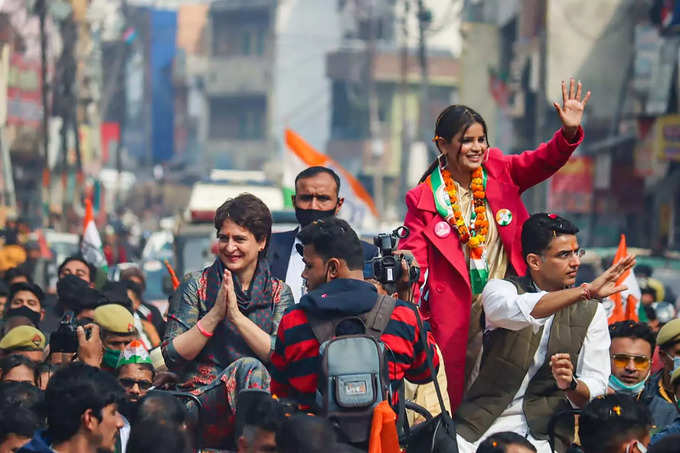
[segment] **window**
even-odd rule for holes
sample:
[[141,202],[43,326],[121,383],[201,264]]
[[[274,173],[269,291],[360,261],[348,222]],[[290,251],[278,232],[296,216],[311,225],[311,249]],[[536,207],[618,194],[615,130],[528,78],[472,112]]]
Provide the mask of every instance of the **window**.
[[264,28],[260,28],[256,30],[256,40],[255,53],[258,55],[264,55],[265,49],[266,30]]
[[238,13],[222,14],[216,14],[212,19],[213,55],[222,57],[242,55],[264,55],[266,47],[266,42],[269,25],[269,17],[267,11],[243,11]]
[[241,44],[241,50],[240,55],[252,55],[251,42],[251,30],[247,29],[243,29],[240,34]]
[[265,128],[266,122],[266,100],[264,96],[239,96],[241,97],[216,98],[210,99],[210,112],[209,135],[211,139],[258,140],[264,138],[266,134]]

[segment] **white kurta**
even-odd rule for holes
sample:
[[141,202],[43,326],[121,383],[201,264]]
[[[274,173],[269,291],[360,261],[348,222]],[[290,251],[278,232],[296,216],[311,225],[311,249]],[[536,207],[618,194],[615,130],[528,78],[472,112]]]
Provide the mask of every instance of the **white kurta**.
[[[482,303],[484,308],[487,331],[499,328],[518,330],[532,326],[535,332],[544,327],[541,339],[528,372],[511,402],[479,440],[473,444],[457,435],[460,453],[474,453],[478,445],[489,435],[504,431],[511,431],[526,437],[537,449],[539,453],[551,453],[549,442],[532,438],[523,409],[523,398],[530,381],[542,365],[549,360],[547,353],[549,335],[554,315],[539,319],[532,317],[530,313],[541,298],[547,293],[543,291],[518,295],[516,287],[507,280],[492,279],[487,284],[482,294]],[[606,392],[610,371],[609,345],[610,341],[606,314],[602,306],[598,305],[596,312],[589,326],[576,364],[575,373],[579,380],[588,387],[591,399]]]
[[126,453],[127,447],[127,443],[128,443],[131,431],[131,426],[127,418],[121,415],[124,423],[124,427],[120,428],[119,433],[121,441],[121,452]]

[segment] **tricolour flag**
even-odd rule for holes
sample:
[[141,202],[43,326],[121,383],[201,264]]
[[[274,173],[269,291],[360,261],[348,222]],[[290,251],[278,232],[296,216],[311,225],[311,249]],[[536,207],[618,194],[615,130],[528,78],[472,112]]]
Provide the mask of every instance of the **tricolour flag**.
[[340,196],[345,199],[339,216],[349,222],[353,227],[369,229],[376,226],[378,214],[373,200],[361,183],[357,180],[339,164],[331,158],[315,149],[301,137],[290,129],[286,129],[285,133],[286,153],[284,160],[283,183],[285,203],[291,203],[291,195],[295,192],[294,184],[296,175],[303,170],[311,166],[323,166],[333,169],[339,176],[341,181]]
[[[627,289],[610,297],[613,303],[613,306],[608,318],[609,324],[620,321],[626,320],[639,321],[638,315],[639,305],[641,298],[641,292],[632,268],[619,277],[615,285],[626,285]],[[616,255],[612,264],[616,264],[628,255],[625,235],[622,234]]]
[[94,215],[92,203],[90,199],[86,197],[85,202],[85,214],[84,221],[83,238],[81,246],[81,252],[86,260],[97,268],[108,270],[107,262],[103,253],[102,246],[102,242],[97,229],[94,219]]

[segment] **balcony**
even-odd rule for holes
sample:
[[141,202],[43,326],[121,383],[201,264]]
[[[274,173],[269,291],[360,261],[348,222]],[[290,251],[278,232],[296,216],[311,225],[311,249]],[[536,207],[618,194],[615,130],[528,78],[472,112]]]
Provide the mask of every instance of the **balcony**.
[[211,139],[206,142],[205,153],[206,161],[210,168],[231,168],[245,170],[261,170],[266,162],[274,157],[275,151],[275,147],[274,143],[265,139],[246,140],[228,139]]
[[[333,80],[343,80],[356,83],[364,83],[364,74],[366,63],[366,54],[362,51],[347,49],[343,49],[327,54],[326,59],[326,75]],[[459,60],[450,55],[428,55],[428,66],[431,85],[454,86],[458,84],[460,72]],[[380,83],[399,83],[401,79],[401,62],[399,53],[392,51],[379,51],[375,56],[373,75],[376,81]],[[420,83],[421,74],[418,57],[411,52],[408,57],[407,64],[407,83]]]
[[274,8],[276,5],[276,0],[214,0],[211,4],[211,12],[224,12],[241,11],[245,9],[250,10],[266,9],[268,10]]
[[216,96],[254,94],[267,95],[271,85],[271,63],[267,58],[260,56],[231,56],[229,57],[213,57],[209,63],[205,83],[206,93],[210,96]]

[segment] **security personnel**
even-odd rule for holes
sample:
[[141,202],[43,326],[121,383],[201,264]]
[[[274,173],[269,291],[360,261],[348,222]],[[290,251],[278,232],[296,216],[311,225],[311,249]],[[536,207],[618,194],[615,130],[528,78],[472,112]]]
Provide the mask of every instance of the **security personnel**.
[[660,330],[657,336],[657,344],[659,348],[659,355],[664,367],[649,378],[640,399],[648,406],[654,423],[660,430],[672,423],[678,414],[676,406],[677,400],[671,382],[671,377],[674,371],[680,368],[680,319],[676,319],[664,325]]
[[35,327],[27,325],[23,325],[12,328],[0,341],[0,349],[5,355],[20,354],[36,362],[42,362],[44,358],[44,354],[46,345],[46,339],[43,333]]
[[128,344],[134,340],[139,339],[139,335],[137,329],[135,328],[133,315],[128,309],[118,304],[107,304],[97,307],[94,311],[94,322],[99,325],[101,338],[104,351],[103,355],[102,368],[115,374],[115,369],[121,352]]

